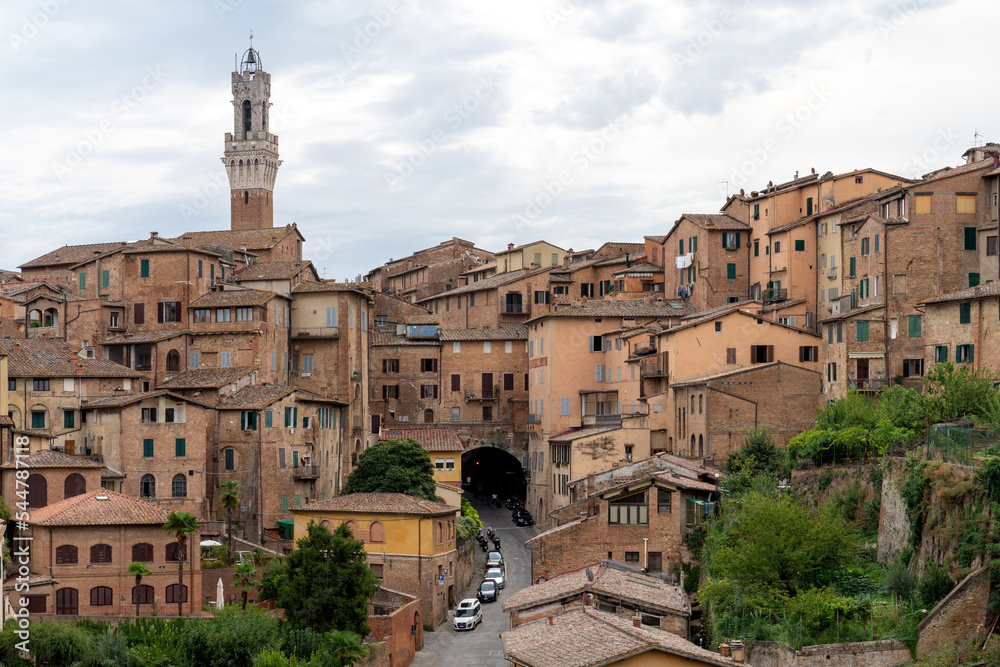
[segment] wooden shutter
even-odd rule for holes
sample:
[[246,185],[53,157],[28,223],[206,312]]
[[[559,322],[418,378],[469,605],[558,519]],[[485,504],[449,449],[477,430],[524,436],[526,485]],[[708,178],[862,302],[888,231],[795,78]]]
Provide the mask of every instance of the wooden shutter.
[[134,306],[134,324],[144,324],[144,303],[135,303]]
[[461,391],[461,374],[451,374],[451,391]]
[[736,364],[736,348],[727,348],[727,364]]
[[382,372],[383,374],[387,372],[387,359],[383,359],[382,362]]
[[774,346],[769,344],[766,348],[766,360],[768,363],[773,362],[774,354]]
[[160,301],[157,305],[157,323],[164,323],[164,303]]

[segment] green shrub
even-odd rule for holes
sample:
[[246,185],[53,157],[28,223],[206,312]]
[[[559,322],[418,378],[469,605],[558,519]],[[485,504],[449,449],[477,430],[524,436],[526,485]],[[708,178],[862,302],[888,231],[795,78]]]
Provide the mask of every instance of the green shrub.
[[908,570],[907,563],[909,559],[904,554],[900,554],[887,569],[884,587],[887,593],[891,595],[894,595],[903,600],[908,600],[912,598],[917,583],[915,575]]
[[291,629],[286,636],[282,648],[284,653],[290,656],[301,658],[309,658],[319,647],[323,640],[323,635],[314,631],[311,628]]
[[952,589],[954,584],[945,569],[935,564],[928,568],[920,578],[918,586],[918,591],[921,599],[927,608],[931,608],[946,596]]
[[84,659],[90,651],[92,638],[87,631],[73,625],[52,621],[31,623],[31,631],[30,646],[32,655],[38,664],[48,663],[54,665],[72,665]]
[[832,470],[826,468],[820,475],[818,479],[818,487],[820,490],[824,490],[828,488],[832,483],[833,479],[833,475]]
[[214,621],[189,624],[183,637],[185,655],[198,657],[200,663],[220,667],[243,667],[251,663],[254,658],[266,648],[275,647],[281,642],[279,620],[262,611],[250,608],[245,612],[234,606],[228,606],[217,613]]

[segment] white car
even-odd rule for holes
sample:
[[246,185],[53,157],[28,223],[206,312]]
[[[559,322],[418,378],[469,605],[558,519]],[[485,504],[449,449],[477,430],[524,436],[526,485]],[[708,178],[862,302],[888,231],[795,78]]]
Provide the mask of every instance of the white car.
[[481,603],[475,598],[463,599],[456,608],[454,616],[453,628],[457,631],[466,630],[474,630],[482,620],[482,610]]
[[503,589],[505,586],[505,578],[501,568],[489,568],[485,574],[485,579],[492,580],[494,581],[498,589]]

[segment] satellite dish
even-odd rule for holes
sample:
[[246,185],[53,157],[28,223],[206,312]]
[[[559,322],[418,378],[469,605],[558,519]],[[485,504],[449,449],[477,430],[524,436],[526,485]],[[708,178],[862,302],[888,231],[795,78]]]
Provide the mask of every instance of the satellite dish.
[[588,581],[593,582],[594,580],[594,576],[591,570],[589,568],[585,571]]

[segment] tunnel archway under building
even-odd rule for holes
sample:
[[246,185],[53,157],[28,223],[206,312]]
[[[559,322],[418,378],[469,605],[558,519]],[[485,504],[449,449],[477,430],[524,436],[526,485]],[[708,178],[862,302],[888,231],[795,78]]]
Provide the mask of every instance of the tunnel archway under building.
[[505,450],[494,447],[482,447],[466,451],[462,455],[463,490],[477,498],[487,498],[495,493],[501,500],[515,496],[523,500],[526,498],[526,483],[521,461]]

